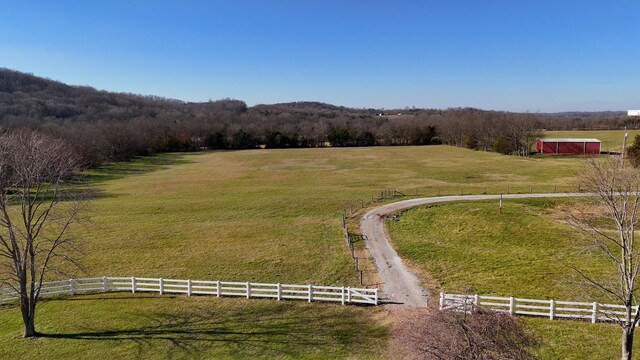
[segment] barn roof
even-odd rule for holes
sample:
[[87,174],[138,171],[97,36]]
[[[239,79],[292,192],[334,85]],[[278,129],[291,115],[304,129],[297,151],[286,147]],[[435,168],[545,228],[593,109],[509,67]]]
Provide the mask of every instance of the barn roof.
[[593,138],[541,138],[540,140],[543,142],[577,142],[584,143],[582,142],[597,143],[601,143],[601,141],[597,139]]

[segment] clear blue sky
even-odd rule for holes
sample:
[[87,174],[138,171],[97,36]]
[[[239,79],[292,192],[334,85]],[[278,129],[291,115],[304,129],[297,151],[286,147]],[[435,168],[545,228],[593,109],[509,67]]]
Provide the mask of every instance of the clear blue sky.
[[356,107],[392,108],[409,106],[442,108],[464,106],[513,111],[624,110],[640,106],[640,1],[461,1],[451,0],[429,1],[189,1],[0,1],[0,66],[44,76],[71,84],[93,86],[100,89],[157,95],[191,101],[201,101],[230,97],[252,104],[311,100]]

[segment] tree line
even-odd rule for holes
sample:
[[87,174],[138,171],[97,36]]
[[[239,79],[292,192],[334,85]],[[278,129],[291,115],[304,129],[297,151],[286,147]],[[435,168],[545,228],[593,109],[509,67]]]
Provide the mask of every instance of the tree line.
[[467,108],[441,110],[427,109],[399,109],[388,111],[377,109],[356,109],[314,102],[299,102],[248,107],[243,101],[231,99],[194,103],[160,97],[102,91],[86,86],[70,86],[63,83],[8,69],[0,69],[0,131],[21,128],[29,128],[67,141],[90,164],[125,160],[133,157],[161,152],[216,149],[293,148],[335,146],[379,146],[448,144],[476,149],[527,155],[530,143],[536,138],[536,129],[572,126],[622,126],[620,114],[596,116],[581,114],[540,115],[489,111]]

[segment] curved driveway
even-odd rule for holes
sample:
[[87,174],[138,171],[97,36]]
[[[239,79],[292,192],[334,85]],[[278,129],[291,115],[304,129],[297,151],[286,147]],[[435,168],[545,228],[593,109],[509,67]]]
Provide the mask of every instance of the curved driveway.
[[[408,270],[394,248],[391,245],[385,231],[384,219],[392,214],[402,210],[421,205],[446,202],[499,199],[500,195],[467,195],[463,196],[450,196],[418,198],[391,203],[372,209],[365,214],[361,221],[361,232],[367,237],[366,246],[374,259],[383,283],[383,290],[388,302],[403,304],[411,306],[426,306],[428,294],[420,285],[418,278]],[[503,199],[539,198],[552,197],[578,197],[593,196],[588,193],[548,193],[544,194],[503,194]]]

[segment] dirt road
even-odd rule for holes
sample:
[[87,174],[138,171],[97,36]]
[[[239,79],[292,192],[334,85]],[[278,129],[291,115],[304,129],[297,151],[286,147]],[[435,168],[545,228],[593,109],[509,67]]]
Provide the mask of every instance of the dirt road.
[[[467,195],[465,196],[453,196],[418,198],[387,204],[368,211],[361,220],[361,231],[367,238],[366,246],[375,260],[377,268],[383,283],[383,289],[384,295],[389,302],[418,307],[426,306],[429,295],[427,291],[421,287],[419,279],[409,271],[391,244],[385,231],[384,219],[401,210],[421,205],[445,202],[499,199],[500,195]],[[549,197],[587,197],[593,195],[586,193],[562,193],[548,194],[504,194],[502,199],[540,198]]]

